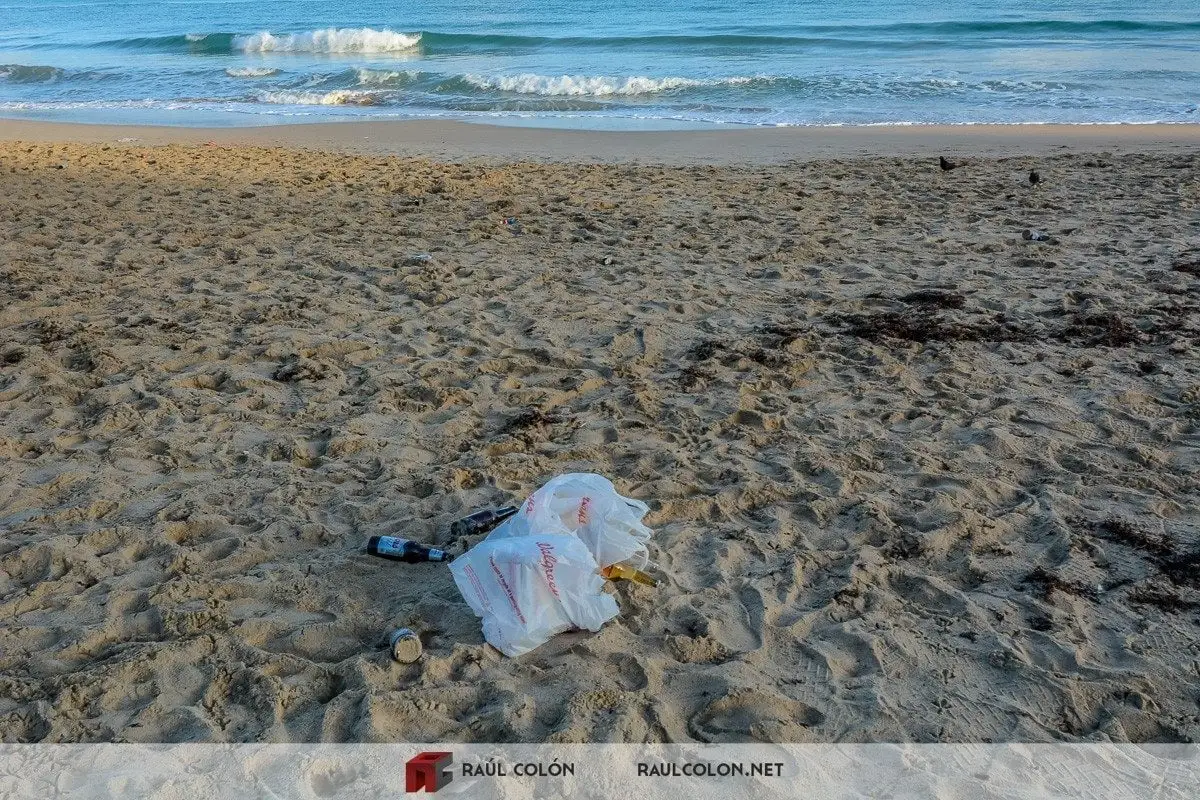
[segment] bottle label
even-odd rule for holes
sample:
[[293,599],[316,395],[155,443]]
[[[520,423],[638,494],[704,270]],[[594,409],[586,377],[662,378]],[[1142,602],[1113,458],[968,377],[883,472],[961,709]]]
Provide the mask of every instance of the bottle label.
[[446,555],[444,551],[432,547],[429,551],[429,560],[434,561],[442,561],[446,559]]
[[385,555],[403,556],[405,554],[408,541],[399,537],[380,536],[377,545],[378,554]]

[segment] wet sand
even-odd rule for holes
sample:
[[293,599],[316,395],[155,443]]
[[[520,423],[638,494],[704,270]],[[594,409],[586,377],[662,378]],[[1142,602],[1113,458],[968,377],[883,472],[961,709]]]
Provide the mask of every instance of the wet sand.
[[702,164],[743,165],[784,164],[799,160],[894,156],[1043,156],[1074,152],[1145,153],[1193,153],[1200,145],[1200,125],[964,125],[754,128],[731,126],[722,130],[660,131],[601,131],[505,126],[443,121],[336,122],[239,128],[89,125],[0,119],[0,140],[51,142],[162,144],[217,144],[299,148],[373,155],[425,156],[444,160],[483,159],[506,161],[523,160],[575,163],[636,163],[684,166]]

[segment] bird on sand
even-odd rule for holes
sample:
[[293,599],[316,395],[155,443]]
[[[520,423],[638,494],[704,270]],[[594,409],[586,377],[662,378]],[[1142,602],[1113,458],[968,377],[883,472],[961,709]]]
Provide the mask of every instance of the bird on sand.
[[947,159],[943,156],[939,156],[940,169],[947,172],[961,166]]
[[1034,170],[1031,170],[1028,177],[1029,183],[1031,187],[1038,185],[1041,181],[1041,177],[1038,171]]

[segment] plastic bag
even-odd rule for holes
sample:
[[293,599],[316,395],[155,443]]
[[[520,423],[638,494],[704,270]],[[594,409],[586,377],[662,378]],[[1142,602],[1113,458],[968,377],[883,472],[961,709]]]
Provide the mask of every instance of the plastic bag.
[[518,513],[504,522],[488,536],[488,540],[552,533],[573,535],[585,544],[599,566],[604,567],[620,562],[626,562],[640,569],[648,563],[648,544],[652,531],[640,522],[649,509],[644,503],[618,495],[612,482],[599,475],[587,473],[571,473],[556,477],[534,492],[525,502]]
[[582,541],[570,535],[549,533],[507,538],[488,538],[451,562],[450,569],[458,589],[477,616],[482,617],[485,640],[507,656],[518,656],[533,649],[557,634],[576,627],[596,631],[619,612],[615,598],[603,592],[604,579],[598,574],[598,565]]

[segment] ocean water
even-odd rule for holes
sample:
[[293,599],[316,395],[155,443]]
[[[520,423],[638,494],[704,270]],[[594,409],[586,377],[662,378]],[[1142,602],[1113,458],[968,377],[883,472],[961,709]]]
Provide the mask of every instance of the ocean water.
[[365,118],[444,118],[610,127],[920,123],[1200,123],[1200,0],[937,0],[675,0],[551,0],[382,2],[378,0],[0,0],[0,116],[92,121],[235,125]]

